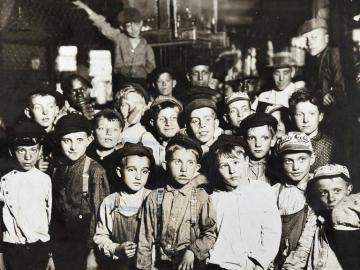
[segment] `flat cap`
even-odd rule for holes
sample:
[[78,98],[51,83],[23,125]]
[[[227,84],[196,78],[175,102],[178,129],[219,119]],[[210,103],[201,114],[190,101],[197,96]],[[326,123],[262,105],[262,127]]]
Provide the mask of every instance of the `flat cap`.
[[64,106],[65,102],[65,97],[60,93],[58,91],[46,88],[41,88],[43,89],[37,89],[31,92],[30,91],[29,97],[36,96],[34,95],[47,96],[53,96],[55,99],[56,104],[60,109]]
[[179,145],[183,147],[188,149],[192,149],[198,152],[199,156],[199,158],[201,158],[203,153],[201,146],[198,142],[186,135],[179,133],[174,136],[174,137],[170,139],[166,147],[166,151],[168,151],[169,148],[174,145]]
[[271,59],[271,62],[269,66],[267,67],[274,68],[281,68],[292,67],[296,65],[296,61],[295,60],[290,52],[277,52],[279,53],[275,53]]
[[227,106],[232,103],[241,100],[245,100],[250,101],[250,99],[247,93],[239,91],[240,92],[234,92],[229,95],[228,94],[225,98],[225,105]]
[[213,100],[205,98],[198,98],[189,102],[185,107],[185,118],[188,119],[189,119],[191,112],[197,109],[207,107],[213,109],[217,114],[217,106],[215,102]]
[[119,100],[120,98],[125,96],[129,93],[131,92],[135,92],[142,96],[145,100],[145,101],[147,104],[150,100],[149,94],[148,93],[143,86],[137,83],[126,83],[122,85],[121,85],[120,89],[116,92],[115,96],[115,100]]
[[55,133],[56,137],[60,138],[65,135],[70,133],[81,132],[85,132],[89,135],[91,134],[92,130],[90,121],[84,116],[79,114],[71,113],[60,118],[56,125],[55,126]]
[[130,8],[125,8],[121,11],[119,13],[117,16],[117,19],[120,24],[124,24],[132,22],[141,22],[139,21],[143,20],[143,16],[137,8],[129,7]]
[[328,28],[327,23],[324,19],[318,18],[312,18],[312,19],[305,21],[301,26],[298,31],[298,35],[302,35],[313,30],[318,28],[322,28],[326,29]]
[[209,152],[214,153],[216,150],[225,146],[239,146],[243,148],[245,152],[246,155],[249,155],[249,148],[247,143],[242,137],[238,136],[222,134],[218,138],[211,146]]
[[211,67],[211,63],[209,57],[199,56],[189,57],[188,67],[188,71],[191,72],[191,70],[193,67],[202,65],[207,66],[210,68]]
[[256,127],[267,125],[273,128],[276,133],[277,129],[278,122],[276,118],[269,114],[264,113],[260,112],[256,112],[248,116],[242,121],[240,125],[240,129],[244,132],[251,128]]
[[46,133],[43,127],[40,126],[40,125],[33,121],[27,120],[26,120],[16,124],[10,132],[11,137],[10,140],[11,144],[14,145],[28,146],[35,145],[39,143],[42,143],[45,137]]
[[278,154],[282,154],[285,152],[306,152],[313,153],[313,149],[310,138],[304,133],[302,132],[290,132],[286,135],[285,135],[278,139],[276,146],[276,150]]
[[135,143],[126,142],[123,147],[116,151],[117,156],[119,159],[120,160],[125,157],[128,156],[133,155],[144,156],[148,157],[152,165],[154,164],[154,158],[152,149],[143,145],[141,142]]
[[350,181],[350,175],[348,170],[347,167],[337,164],[326,164],[326,165],[318,167],[319,168],[315,169],[313,179],[310,181],[312,181],[324,178],[339,177],[343,178],[346,181]]
[[181,102],[175,98],[171,96],[165,96],[161,95],[156,98],[155,99],[152,103],[150,107],[150,110],[155,109],[153,108],[161,104],[168,102],[173,104],[179,107],[181,113],[182,110],[183,112],[183,106]]

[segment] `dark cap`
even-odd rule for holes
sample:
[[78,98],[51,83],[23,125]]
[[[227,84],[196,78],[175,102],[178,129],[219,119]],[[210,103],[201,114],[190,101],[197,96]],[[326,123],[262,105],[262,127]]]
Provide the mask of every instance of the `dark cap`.
[[290,68],[295,66],[296,65],[296,61],[295,60],[290,52],[277,52],[279,53],[275,53],[271,59],[271,62],[269,66],[267,66],[274,69],[281,68]]
[[139,22],[144,19],[143,18],[143,17],[139,10],[135,8],[131,7],[127,8],[124,8],[122,11],[121,10],[117,16],[117,19],[120,24],[124,24],[132,22]]
[[90,122],[85,116],[79,114],[71,113],[60,118],[56,125],[55,126],[55,135],[59,138],[60,138],[65,135],[70,133],[81,132],[85,132],[89,135],[91,134],[92,130]]
[[190,57],[188,64],[188,72],[191,72],[191,69],[196,66],[202,65],[207,66],[211,69],[211,63],[209,58],[207,57],[200,56],[196,56],[194,57]]
[[241,122],[240,126],[240,130],[244,132],[245,132],[251,128],[256,127],[267,125],[273,128],[276,133],[277,129],[278,122],[276,118],[269,114],[264,113],[260,112],[255,113],[248,116]]
[[301,26],[298,31],[298,35],[302,35],[315,29],[320,28],[326,29],[328,28],[327,23],[324,19],[318,18],[312,18],[312,19],[305,21]]
[[245,152],[246,155],[249,155],[249,147],[247,143],[242,137],[238,136],[222,134],[218,138],[211,146],[209,151],[213,154],[216,150],[225,146],[239,146],[243,148]]
[[26,120],[16,124],[13,128],[10,133],[10,139],[11,145],[16,146],[30,146],[38,144],[43,142],[46,134],[45,130],[40,125],[33,121],[27,120]]
[[215,101],[205,98],[197,98],[188,103],[185,107],[185,118],[188,119],[189,119],[191,112],[197,109],[207,107],[213,109],[217,114],[217,106],[215,102]]
[[166,147],[166,151],[168,151],[169,148],[174,145],[178,145],[183,147],[187,149],[192,149],[198,152],[199,156],[199,158],[201,158],[203,153],[201,146],[198,142],[186,135],[178,133],[174,137],[170,139]]
[[123,147],[116,152],[119,159],[120,160],[125,157],[128,156],[133,155],[144,156],[148,157],[152,166],[154,163],[154,158],[152,149],[143,145],[141,142],[135,143],[126,142]]
[[43,89],[37,89],[31,92],[29,96],[29,98],[30,98],[35,95],[44,96],[53,96],[55,99],[56,104],[60,109],[64,106],[65,102],[65,100],[64,96],[60,93],[58,91],[45,88],[41,88]]
[[164,96],[160,95],[153,101],[150,107],[150,111],[151,115],[154,115],[157,108],[157,106],[158,106],[165,103],[172,104],[178,107],[179,108],[179,112],[181,112],[183,111],[183,107],[181,102],[175,98],[171,96]]

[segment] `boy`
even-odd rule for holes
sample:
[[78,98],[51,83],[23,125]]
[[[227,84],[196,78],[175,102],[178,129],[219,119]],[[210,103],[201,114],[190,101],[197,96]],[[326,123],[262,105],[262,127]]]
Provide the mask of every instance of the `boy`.
[[118,176],[121,177],[121,182],[118,190],[105,198],[100,207],[100,217],[97,226],[94,241],[102,252],[107,256],[113,259],[107,269],[113,269],[124,270],[135,269],[134,260],[134,256],[137,248],[138,234],[140,222],[140,211],[144,201],[150,191],[145,187],[147,183],[154,164],[152,152],[150,148],[144,146],[140,143],[136,144],[126,143],[124,147],[118,150],[118,160],[116,163]]
[[186,75],[191,87],[209,87],[212,77],[213,74],[210,67],[211,64],[210,64],[209,60],[203,57],[194,57],[190,62],[190,64],[188,68],[188,72]]
[[153,86],[156,92],[155,94],[156,96],[155,97],[162,95],[163,96],[173,96],[173,91],[177,83],[176,79],[174,77],[173,72],[169,69],[171,68],[157,68],[155,71]]
[[337,155],[334,141],[332,138],[320,131],[319,126],[324,117],[323,107],[319,99],[308,91],[307,89],[295,92],[289,100],[290,108],[295,125],[298,130],[305,133],[311,140],[316,159],[311,168],[311,172],[318,167],[335,161]]
[[236,130],[240,127],[241,121],[243,120],[252,113],[250,101],[250,99],[246,93],[242,92],[233,92],[233,93],[225,97],[225,111],[224,118],[225,122],[229,124],[231,129],[230,131],[232,134],[236,134]]
[[70,114],[62,117],[57,123],[55,127],[55,134],[60,145],[65,159],[56,167],[53,177],[53,194],[54,204],[51,235],[55,245],[54,254],[54,258],[56,269],[74,269],[93,268],[97,266],[93,248],[93,236],[95,231],[96,221],[100,204],[105,197],[109,194],[109,187],[106,176],[105,170],[97,162],[86,156],[86,150],[91,141],[91,127],[90,123],[84,116],[76,114]]
[[26,269],[55,269],[50,247],[49,225],[51,217],[52,200],[51,181],[50,177],[34,167],[39,158],[41,150],[41,146],[45,133],[42,127],[35,123],[30,121],[17,124],[14,129],[11,139],[11,146],[10,151],[12,158],[16,160],[17,166],[13,170],[6,174],[1,178],[0,191],[0,196],[3,226],[1,239],[0,268],[17,270]]
[[156,67],[154,53],[152,48],[141,35],[141,29],[143,25],[143,17],[137,8],[126,8],[119,12],[117,19],[120,25],[120,29],[116,29],[106,22],[104,17],[97,14],[81,1],[74,1],[73,4],[86,12],[93,23],[101,32],[104,36],[111,40],[114,44],[115,59],[114,62],[114,73],[117,75],[122,77],[123,82],[130,81],[129,79],[136,79],[132,81],[147,85],[146,84],[146,78],[153,70]]
[[210,256],[208,270],[233,269],[244,270],[251,269],[267,269],[269,265],[276,255],[278,250],[281,234],[281,221],[274,194],[270,186],[262,181],[249,181],[247,172],[249,165],[249,151],[247,143],[241,138],[229,135],[221,135],[210,149],[212,158],[215,162],[217,170],[217,181],[214,192],[211,195],[217,215],[217,231],[218,235],[217,240],[212,250],[210,250]]
[[121,134],[124,127],[124,121],[121,115],[114,111],[109,109],[106,109],[94,115],[94,134],[95,140],[91,143],[87,149],[86,154],[91,158],[98,162],[105,169],[110,188],[110,193],[114,192],[118,190],[119,180],[116,174],[116,166],[117,155],[115,150],[117,146],[120,142]]
[[[134,83],[123,84],[121,89],[115,94],[115,102],[114,106],[117,111],[122,115],[125,122],[125,126],[122,133],[121,139],[121,143],[129,142],[133,143],[142,142],[146,146],[152,148],[155,157],[159,156],[159,144],[151,133],[147,131],[143,125],[141,124],[141,120],[144,114],[148,107],[149,98],[145,90],[141,85]],[[158,160],[156,160],[157,165],[159,165]]]
[[275,89],[270,90],[264,92],[259,95],[258,100],[260,102],[276,105],[281,105],[288,108],[289,104],[288,102],[290,97],[296,90],[296,85],[291,81],[295,75],[295,62],[289,52],[281,52],[274,54],[273,59],[272,57],[273,62],[271,66],[272,70],[272,76],[274,81],[274,85]]
[[242,133],[250,148],[249,179],[256,180],[260,180],[270,184],[271,180],[267,168],[267,158],[269,157],[270,149],[275,145],[276,139],[277,126],[278,122],[274,117],[269,114],[261,113],[257,112],[248,116],[241,122],[240,126],[240,130]]
[[[301,253],[304,257],[308,258],[310,248],[316,229],[316,216],[312,209],[307,205],[306,201],[305,192],[307,184],[310,179],[310,167],[315,159],[310,139],[306,134],[299,132],[289,132],[288,134],[280,138],[277,143],[276,148],[280,163],[281,163],[284,180],[280,183],[275,184],[273,188],[276,194],[278,207],[280,211],[282,222],[282,233],[279,252],[274,261],[274,269],[282,269],[283,264],[292,251]],[[300,262],[301,258],[294,258]]]
[[165,161],[165,148],[169,140],[173,137],[180,131],[179,120],[179,114],[183,111],[183,107],[180,101],[170,96],[158,96],[153,102],[150,108],[150,123],[154,129],[155,136],[159,144],[159,157],[155,156],[156,163],[160,164]]
[[216,239],[216,231],[215,213],[210,198],[204,190],[193,185],[193,178],[197,175],[200,168],[199,162],[202,152],[201,148],[197,142],[184,135],[178,135],[171,139],[166,148],[166,161],[164,165],[168,174],[168,181],[166,187],[155,190],[151,192],[146,201],[143,210],[139,236],[138,249],[136,263],[137,268],[142,269],[152,269],[152,248],[154,244],[156,248],[156,258],[155,265],[159,270],[178,269],[190,270],[191,269],[200,269],[208,255],[209,250],[213,247]]

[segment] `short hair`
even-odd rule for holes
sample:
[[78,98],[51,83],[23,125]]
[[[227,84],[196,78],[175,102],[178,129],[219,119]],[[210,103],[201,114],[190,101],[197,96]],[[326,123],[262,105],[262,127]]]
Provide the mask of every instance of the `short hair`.
[[[132,156],[130,155],[122,157],[119,161],[120,168],[124,168],[122,167],[125,166],[126,163],[129,156]],[[152,164],[152,161],[148,156],[144,155],[135,155],[134,153],[134,156],[142,157],[146,157],[148,159],[149,163],[149,169],[151,172],[153,168],[152,168],[154,164]]]
[[178,105],[174,104],[173,102],[167,101],[165,102],[163,102],[153,107],[150,111],[150,115],[151,119],[155,120],[160,112],[162,110],[168,108],[178,108],[180,114],[181,111]]
[[[267,126],[270,133],[273,139],[273,137],[274,137],[276,133],[273,127],[269,125],[265,125],[263,126]],[[262,127],[260,126],[255,126],[257,127],[252,127],[248,129],[244,132],[244,137],[247,138],[248,136],[249,131],[252,130],[253,130],[258,127]]]
[[124,129],[125,123],[124,119],[123,119],[122,115],[114,111],[109,109],[105,109],[105,110],[98,112],[100,113],[95,114],[93,121],[94,128],[96,128],[100,119],[106,119],[110,121],[118,121],[121,129]]
[[231,158],[235,159],[240,157],[240,155],[243,155],[244,157],[248,156],[247,152],[246,151],[242,146],[232,145],[225,145],[215,150],[214,154],[216,158],[216,162],[218,162],[219,158],[222,156],[226,157],[227,158]]
[[292,94],[289,100],[289,107],[292,113],[294,113],[296,108],[296,105],[301,102],[306,102],[308,101],[314,105],[318,107],[319,112],[324,112],[324,108],[320,98],[319,96],[312,93],[309,89],[305,88],[302,89],[297,91],[296,91]]
[[165,159],[166,161],[170,161],[174,152],[178,150],[188,150],[194,154],[196,158],[197,163],[201,162],[200,161],[200,157],[199,154],[196,150],[191,148],[187,148],[183,146],[178,144],[173,144],[175,145],[172,145],[168,148],[166,150]]
[[129,93],[136,93],[141,96],[144,100],[144,103],[147,104],[149,100],[149,98],[147,94],[145,89],[140,85],[135,83],[124,83],[120,88],[114,95],[114,107],[117,111],[119,107],[120,109],[120,105],[123,99],[125,99]]
[[65,102],[64,98],[61,93],[54,91],[56,90],[52,90],[45,88],[37,88],[36,90],[32,91],[29,95],[26,100],[26,105],[29,109],[33,104],[33,98],[37,96],[45,97],[46,96],[52,96],[55,100],[56,105],[60,108],[61,108],[64,106]]

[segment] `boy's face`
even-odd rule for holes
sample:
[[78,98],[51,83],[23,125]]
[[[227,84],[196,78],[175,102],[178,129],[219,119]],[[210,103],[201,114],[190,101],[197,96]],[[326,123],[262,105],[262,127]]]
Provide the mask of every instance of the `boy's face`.
[[120,141],[121,131],[122,131],[119,120],[114,119],[110,120],[105,118],[100,118],[97,122],[97,126],[95,130],[95,135],[97,143],[101,146],[107,149],[111,149],[115,147],[118,143]]
[[125,24],[125,30],[128,36],[132,38],[136,38],[140,36],[141,30],[143,23],[143,21],[139,21],[141,22],[130,22]]
[[314,156],[310,155],[309,153],[303,152],[296,152],[294,153],[285,153],[282,159],[282,164],[284,169],[285,175],[287,178],[294,182],[299,182],[308,177],[310,169],[310,167],[314,161]]
[[36,164],[39,159],[40,153],[40,148],[39,144],[35,144],[37,145],[29,146],[16,146],[15,149],[15,156],[18,162],[23,169],[23,170],[28,171],[35,167]]
[[251,110],[249,101],[247,100],[239,100],[234,102],[233,102],[228,105],[228,120],[232,127],[239,128],[241,121],[251,114]]
[[289,67],[284,67],[286,68],[278,68],[273,71],[273,77],[276,89],[281,91],[285,89],[291,82],[292,78],[294,74],[293,70]]
[[62,150],[65,156],[69,159],[73,161],[77,160],[85,154],[87,148],[91,141],[91,140],[87,133],[85,132],[73,132],[75,133],[71,133],[64,135],[61,139],[61,144]]
[[174,137],[176,134],[180,129],[178,122],[179,108],[177,107],[168,107],[166,108],[161,110],[158,115],[155,124],[157,130],[160,136],[167,139],[170,138]]
[[319,125],[323,118],[323,113],[320,113],[320,112],[317,106],[308,101],[305,102],[299,102],[295,107],[295,114],[294,112],[295,123],[298,129],[303,132],[311,138],[317,135],[318,131]]
[[90,90],[86,84],[81,80],[77,78],[74,78],[71,82],[71,87],[70,91],[67,96],[68,101],[71,106],[77,109],[81,109],[81,103],[85,101],[89,103],[91,98],[90,94]]
[[175,87],[176,81],[174,81],[172,77],[169,73],[165,72],[166,73],[162,73],[158,78],[156,82],[156,86],[160,94],[166,96],[171,96],[172,94],[173,88]]
[[131,125],[140,122],[141,118],[143,115],[146,109],[146,105],[145,100],[141,95],[136,92],[130,92],[121,100],[120,105],[120,112],[125,120]]
[[144,187],[148,179],[150,172],[150,163],[149,158],[144,156],[131,155],[124,158],[125,159],[124,163],[121,167],[117,167],[117,171],[119,176],[128,188],[135,192],[138,191]]
[[192,87],[193,86],[207,87],[212,76],[209,66],[205,65],[198,65],[193,67],[192,68],[189,77]]
[[25,114],[30,117],[34,119],[35,123],[36,122],[45,129],[52,126],[59,111],[59,108],[56,103],[55,97],[48,95],[43,96],[39,95],[36,95],[32,97],[31,107],[26,109],[25,110]]
[[200,166],[197,162],[196,157],[192,150],[183,148],[176,150],[172,153],[171,159],[167,163],[167,169],[174,180],[180,184],[185,185],[192,180],[200,168]]
[[190,114],[190,127],[193,133],[195,138],[201,143],[203,144],[208,142],[214,138],[214,135],[215,131],[219,124],[219,122],[213,109],[208,107],[203,107],[205,108],[201,108],[193,110]]
[[332,210],[342,199],[350,194],[352,190],[352,185],[349,185],[345,180],[340,177],[331,177],[327,178],[316,180],[315,186],[314,186],[316,197],[319,201],[322,208],[326,210]]
[[222,177],[224,182],[226,186],[233,188],[236,188],[241,182],[249,180],[247,179],[248,173],[247,175],[248,170],[249,162],[248,158],[243,155],[239,156],[238,158],[234,158],[228,157],[221,155],[218,159],[219,172]]
[[311,56],[315,56],[319,54],[324,50],[327,45],[329,41],[329,37],[327,32],[328,31],[322,28],[318,28],[304,34],[303,33],[303,37],[306,39],[307,49],[307,50]]
[[273,146],[275,142],[275,140],[272,135],[270,131],[270,128],[266,125],[262,126],[256,127],[250,128],[247,133],[247,140],[250,150],[251,154],[251,158],[255,160],[261,160],[265,158],[268,154],[270,150],[271,146]]

